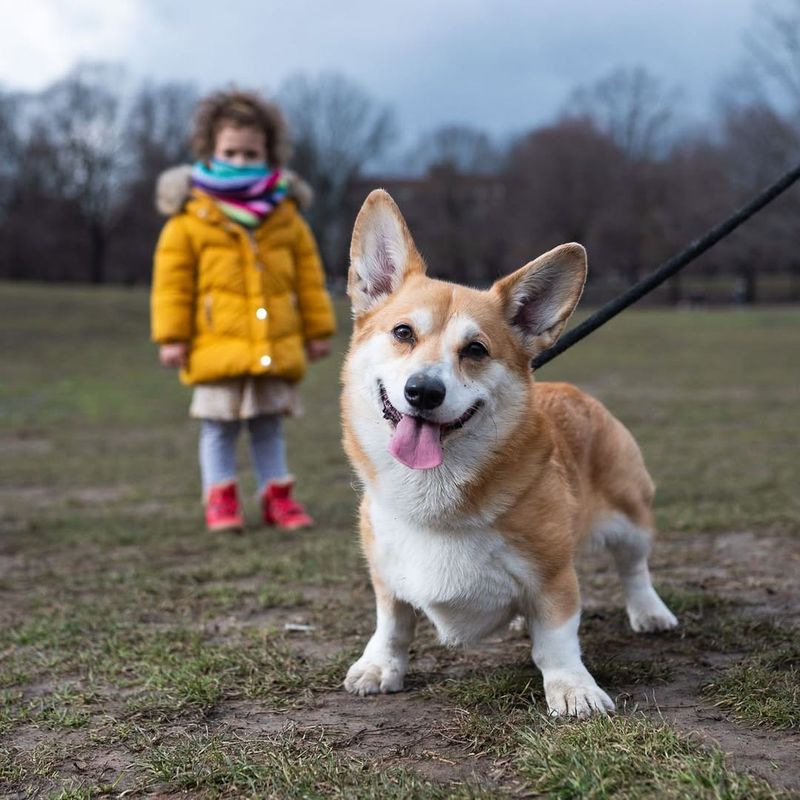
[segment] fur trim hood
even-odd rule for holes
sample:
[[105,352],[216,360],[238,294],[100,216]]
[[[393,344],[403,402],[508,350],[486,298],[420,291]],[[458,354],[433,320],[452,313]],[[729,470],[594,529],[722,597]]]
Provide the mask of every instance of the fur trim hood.
[[[161,173],[156,183],[155,203],[157,210],[165,216],[171,216],[181,211],[191,193],[191,176],[192,166],[187,164],[170,168]],[[313,200],[313,191],[307,183],[290,170],[283,170],[283,174],[288,181],[288,197],[294,199],[302,210],[309,207]]]

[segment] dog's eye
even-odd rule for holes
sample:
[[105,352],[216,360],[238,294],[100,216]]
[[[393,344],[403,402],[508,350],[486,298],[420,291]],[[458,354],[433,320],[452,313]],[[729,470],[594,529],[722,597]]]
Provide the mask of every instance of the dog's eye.
[[408,324],[399,324],[393,328],[392,333],[397,340],[403,342],[414,342],[414,331]]
[[473,341],[468,344],[462,349],[461,354],[464,357],[475,359],[481,359],[487,357],[489,354],[487,348],[480,341]]

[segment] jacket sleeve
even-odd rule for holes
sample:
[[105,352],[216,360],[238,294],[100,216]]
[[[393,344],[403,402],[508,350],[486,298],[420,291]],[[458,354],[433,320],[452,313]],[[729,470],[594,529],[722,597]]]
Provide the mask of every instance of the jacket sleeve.
[[151,298],[151,338],[159,343],[191,340],[193,332],[193,317],[195,298],[196,260],[188,232],[180,217],[173,217],[164,225],[155,250]]
[[331,337],[335,331],[335,318],[331,299],[325,287],[325,277],[320,256],[312,233],[306,221],[298,215],[294,251],[296,263],[296,289],[303,328],[303,334],[306,341]]

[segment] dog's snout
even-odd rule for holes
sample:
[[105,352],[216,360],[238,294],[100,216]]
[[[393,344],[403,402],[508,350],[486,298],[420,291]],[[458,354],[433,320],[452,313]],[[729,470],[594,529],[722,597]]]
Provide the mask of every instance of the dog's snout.
[[444,383],[438,378],[422,373],[416,373],[407,380],[404,393],[407,401],[415,408],[422,410],[431,410],[441,405],[445,398],[446,390]]

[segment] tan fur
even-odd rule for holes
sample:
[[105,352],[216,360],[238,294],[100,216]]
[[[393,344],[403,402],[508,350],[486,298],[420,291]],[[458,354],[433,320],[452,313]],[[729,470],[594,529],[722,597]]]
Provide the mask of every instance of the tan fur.
[[[529,376],[529,414],[508,438],[514,448],[501,446],[490,467],[465,492],[464,511],[468,512],[488,503],[498,494],[517,498],[513,508],[502,517],[500,530],[547,575],[559,575],[585,540],[595,520],[616,510],[635,520],[643,527],[652,528],[651,504],[654,489],[637,445],[629,433],[600,403],[573,386],[561,383],[536,383]],[[494,355],[528,378],[530,360],[519,349],[508,328],[499,321],[497,299],[488,293],[430,279],[415,271],[394,299],[355,322],[351,350],[377,332],[407,319],[410,312],[423,306],[434,311],[434,316],[442,321],[462,311],[477,319],[486,333]],[[354,437],[345,395],[342,416],[345,449],[352,462],[374,480],[375,470]],[[433,349],[439,344],[435,330],[428,340],[416,346]]]
[[[476,322],[493,361],[500,362],[527,392],[525,409],[471,481],[461,487],[459,518],[477,519],[486,508],[503,509],[490,525],[530,567],[540,582],[531,612],[548,628],[556,628],[575,616],[581,605],[573,559],[592,532],[615,518],[627,520],[641,535],[644,558],[654,531],[651,504],[655,490],[633,437],[600,403],[573,386],[562,383],[535,383],[529,368],[532,356],[556,340],[580,294],[584,276],[579,270],[550,305],[558,310],[553,326],[523,338],[515,326],[513,299],[523,281],[531,281],[531,264],[483,291],[430,279],[400,213],[385,193],[374,192],[364,205],[354,232],[349,289],[356,311],[351,348],[343,372],[342,418],[345,450],[368,490],[361,505],[361,544],[368,560],[380,616],[396,603],[381,576],[374,555],[375,536],[369,518],[368,494],[379,478],[376,464],[368,457],[355,432],[347,387],[352,358],[375,337],[384,337],[399,324],[408,324],[420,309],[430,313],[433,328],[418,335],[413,344],[414,356],[424,363],[441,357],[444,331],[451,319],[463,314]],[[364,305],[364,277],[355,269],[362,249],[362,228],[378,203],[395,214],[408,257],[399,285],[383,294],[376,289],[373,304],[360,309],[355,300]],[[545,254],[532,265],[559,268],[559,259],[579,259],[584,251],[577,245],[568,245]],[[453,359],[456,378],[487,367],[481,362]],[[412,345],[403,341],[391,341],[397,358],[402,359]],[[654,630],[672,626],[661,619],[662,627],[640,628]],[[621,575],[627,567],[623,557]]]
[[[353,433],[352,428],[348,425],[343,425],[343,446],[352,463],[359,464],[364,473],[370,481],[374,481],[376,477],[376,472],[373,465],[367,458],[364,452]],[[343,396],[342,401],[342,418],[344,419],[349,413],[349,408],[347,400]],[[363,519],[363,513],[360,518]]]

